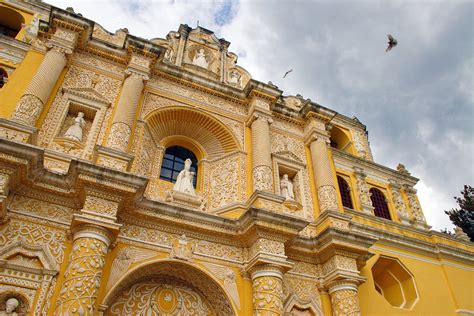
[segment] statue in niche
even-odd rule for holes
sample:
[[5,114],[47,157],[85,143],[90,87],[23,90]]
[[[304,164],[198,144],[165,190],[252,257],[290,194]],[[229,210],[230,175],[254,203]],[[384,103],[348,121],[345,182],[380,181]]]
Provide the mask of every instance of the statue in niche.
[[81,142],[82,142],[83,132],[83,128],[85,124],[84,116],[84,112],[79,112],[77,116],[74,120],[74,122],[68,129],[64,135],[64,137]]
[[195,172],[190,171],[191,163],[192,163],[190,159],[189,158],[185,160],[185,166],[183,170],[179,173],[175,184],[173,188],[174,191],[177,191],[185,193],[192,195],[196,195],[193,183]]
[[289,179],[287,174],[284,174],[280,182],[281,194],[281,196],[285,198],[286,200],[290,200],[294,201],[295,199],[293,187],[293,183]]
[[12,297],[6,301],[6,306],[4,311],[0,311],[0,316],[18,316],[18,312],[17,314],[15,311],[19,305],[19,301],[16,298]]
[[204,51],[205,50],[201,48],[195,55],[192,64],[193,62],[193,64],[206,69],[208,68],[208,63],[206,59],[206,55]]
[[233,85],[240,86],[241,82],[241,76],[239,72],[234,70],[229,73],[228,83]]

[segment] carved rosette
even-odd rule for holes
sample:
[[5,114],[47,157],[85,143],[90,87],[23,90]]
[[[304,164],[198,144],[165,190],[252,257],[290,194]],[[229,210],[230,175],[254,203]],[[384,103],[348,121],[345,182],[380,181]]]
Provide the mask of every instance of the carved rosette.
[[264,266],[257,266],[251,274],[253,286],[253,299],[254,315],[283,315],[283,298],[282,275],[281,269],[275,266],[262,265]]
[[127,124],[120,122],[116,122],[112,125],[108,138],[108,147],[119,150],[125,152],[127,148],[129,139],[131,133],[131,129],[130,128]]
[[329,292],[331,299],[332,310],[334,316],[347,315],[356,316],[361,315],[358,294],[357,285],[352,282],[339,281],[332,284],[329,288]]
[[69,260],[69,264],[64,276],[64,279],[55,311],[55,315],[95,315],[94,309],[102,277],[102,272],[105,262],[105,258],[111,239],[110,234],[104,229],[98,226],[86,225],[81,225],[74,235],[74,239],[73,246]]
[[320,208],[322,212],[329,210],[337,210],[338,208],[336,197],[336,190],[333,186],[329,185],[325,185],[318,188],[318,197]]

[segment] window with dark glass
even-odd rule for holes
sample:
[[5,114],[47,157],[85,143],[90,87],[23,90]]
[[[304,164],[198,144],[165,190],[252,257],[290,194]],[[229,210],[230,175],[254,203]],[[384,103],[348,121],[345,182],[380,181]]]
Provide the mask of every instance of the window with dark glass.
[[375,188],[371,188],[369,191],[371,194],[371,198],[372,204],[374,208],[374,214],[379,217],[391,220],[391,218],[388,206],[384,194],[379,190]]
[[349,208],[353,209],[353,206],[350,192],[350,188],[348,184],[341,176],[337,176],[338,183],[339,189],[340,194],[343,206]]
[[6,80],[8,76],[5,70],[0,68],[0,88],[2,88],[6,82]]
[[175,183],[178,175],[180,171],[184,170],[184,164],[185,160],[189,158],[192,163],[189,171],[195,172],[193,183],[194,187],[196,187],[197,176],[197,172],[198,168],[197,165],[198,161],[196,157],[193,152],[185,148],[178,146],[173,146],[166,149],[163,159],[161,168],[160,179],[161,179]]

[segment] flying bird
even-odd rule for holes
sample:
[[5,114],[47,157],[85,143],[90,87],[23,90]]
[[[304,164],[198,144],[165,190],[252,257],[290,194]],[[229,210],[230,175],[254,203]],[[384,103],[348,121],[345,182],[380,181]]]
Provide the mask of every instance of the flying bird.
[[284,79],[291,71],[292,73],[293,69],[291,69],[286,72],[285,73],[283,77]]
[[386,50],[386,52],[388,52],[394,47],[398,44],[397,40],[394,38],[393,37],[391,34],[387,34],[388,40],[389,40],[388,42],[388,46]]

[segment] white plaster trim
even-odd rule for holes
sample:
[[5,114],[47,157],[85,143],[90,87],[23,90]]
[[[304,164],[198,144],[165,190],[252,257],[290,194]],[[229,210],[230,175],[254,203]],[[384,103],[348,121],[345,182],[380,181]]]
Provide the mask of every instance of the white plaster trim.
[[252,280],[253,280],[260,277],[276,277],[282,279],[283,277],[282,273],[281,272],[273,271],[258,271],[253,273],[252,272],[251,278],[252,276]]
[[425,262],[436,265],[444,265],[459,268],[465,270],[474,272],[474,268],[471,268],[456,264],[444,261],[439,262],[419,257],[414,255],[410,255],[405,253],[393,250],[391,250],[381,247],[377,246],[373,246],[369,249],[382,251],[384,252],[398,255],[403,256],[407,258],[413,259]]
[[474,315],[474,311],[465,309],[457,309],[455,312],[459,314],[461,314],[472,315],[470,316]]
[[348,284],[343,284],[345,285],[340,285],[332,287],[329,290],[329,294],[331,294],[337,291],[342,290],[352,290],[357,292],[357,287],[356,285]]
[[85,231],[79,231],[74,234],[74,241],[80,238],[91,238],[100,240],[104,242],[107,246],[110,245],[111,241],[108,237],[107,239],[107,237],[95,232]]
[[[9,212],[21,215],[35,218],[43,220],[64,226],[68,228],[69,228],[70,224],[70,222],[66,223],[63,221],[56,220],[53,218],[40,216],[35,214],[31,212],[26,211],[22,211],[15,209],[8,208],[8,210]],[[72,216],[71,219],[72,221]]]

